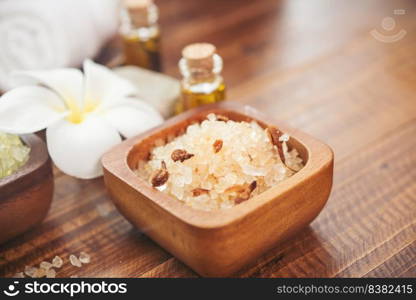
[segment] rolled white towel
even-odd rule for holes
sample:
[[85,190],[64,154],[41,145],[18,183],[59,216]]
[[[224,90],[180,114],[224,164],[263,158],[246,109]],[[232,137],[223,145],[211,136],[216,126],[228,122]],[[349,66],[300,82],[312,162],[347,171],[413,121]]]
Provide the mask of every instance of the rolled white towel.
[[85,58],[91,58],[95,56],[103,45],[116,33],[119,19],[119,0],[9,0],[0,0],[0,90],[5,91],[14,87],[10,74],[14,70],[23,70],[44,69],[74,66],[79,66]]

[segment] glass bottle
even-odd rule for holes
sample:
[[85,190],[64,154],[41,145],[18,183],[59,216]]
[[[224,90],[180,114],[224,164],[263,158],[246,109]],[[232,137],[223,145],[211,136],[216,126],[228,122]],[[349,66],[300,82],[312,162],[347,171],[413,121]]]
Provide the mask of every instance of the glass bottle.
[[157,7],[152,0],[125,0],[121,15],[121,27],[120,31],[122,39],[125,65],[133,65],[156,71],[161,71],[160,52],[160,32],[158,24],[158,11]]
[[179,68],[183,78],[181,82],[181,96],[175,106],[175,114],[178,114],[189,109],[206,104],[214,103],[225,100],[225,93],[226,87],[221,74],[223,66],[222,58],[216,53],[216,49],[214,45],[207,43],[190,44],[182,50],[182,57],[179,62]]

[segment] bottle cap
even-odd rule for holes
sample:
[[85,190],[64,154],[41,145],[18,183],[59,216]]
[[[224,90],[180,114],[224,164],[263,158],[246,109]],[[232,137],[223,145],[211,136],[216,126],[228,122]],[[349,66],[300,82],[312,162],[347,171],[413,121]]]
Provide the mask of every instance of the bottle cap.
[[134,25],[138,27],[147,26],[149,25],[149,8],[154,5],[153,0],[124,0],[124,5],[127,9]]
[[198,69],[210,71],[213,69],[214,63],[213,57],[216,51],[216,47],[214,45],[207,43],[195,43],[189,45],[184,48],[182,52],[182,56],[187,60],[187,64],[189,68],[194,69]]
[[130,10],[141,10],[146,9],[151,5],[153,4],[153,0],[124,0],[124,5]]

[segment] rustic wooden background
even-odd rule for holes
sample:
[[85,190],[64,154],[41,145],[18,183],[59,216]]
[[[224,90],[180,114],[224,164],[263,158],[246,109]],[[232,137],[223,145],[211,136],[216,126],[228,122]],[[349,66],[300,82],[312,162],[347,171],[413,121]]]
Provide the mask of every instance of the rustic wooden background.
[[[329,202],[318,218],[297,237],[279,246],[236,275],[246,277],[391,277],[416,277],[416,34],[416,1],[365,0],[361,1],[323,0],[254,1],[246,0],[159,0],[163,33],[163,59],[166,73],[178,77],[177,64],[182,46],[192,42],[205,41],[215,43],[225,62],[224,76],[229,86],[228,99],[249,104],[321,139],[334,149],[336,158],[334,186]],[[59,255],[67,262],[58,272],[58,277],[78,276],[85,277],[192,277],[196,274],[128,223],[112,206],[101,179],[84,182],[56,172],[56,192],[51,210],[44,224],[0,247],[0,276],[11,276],[28,265],[32,266]],[[68,255],[84,251],[92,255],[92,262],[79,269],[68,264]],[[388,43],[375,39],[370,33],[374,28],[388,37],[406,29],[407,34],[397,42]],[[382,19],[389,16],[395,19],[396,27],[389,32],[382,28]],[[394,9],[403,9],[404,15],[394,14]]]

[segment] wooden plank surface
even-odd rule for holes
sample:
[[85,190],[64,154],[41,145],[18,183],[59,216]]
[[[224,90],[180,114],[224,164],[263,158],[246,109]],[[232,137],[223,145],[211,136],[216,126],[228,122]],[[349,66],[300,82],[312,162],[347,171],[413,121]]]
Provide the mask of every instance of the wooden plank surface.
[[[163,33],[163,60],[166,73],[178,77],[177,63],[181,48],[189,42],[204,41],[215,43],[225,62],[224,76],[229,86],[227,98],[249,104],[321,139],[334,148],[336,161],[334,187],[327,206],[314,222],[296,237],[275,248],[235,276],[245,277],[362,277],[416,277],[416,34],[416,3],[411,0],[366,0],[358,2],[335,0],[292,0],[288,1],[210,0],[159,0]],[[55,171],[56,189],[51,211],[42,225],[0,247],[0,276],[12,276],[27,265],[33,266],[58,254],[67,261],[70,254],[85,251],[92,256],[92,263],[79,268],[66,263],[58,272],[58,277],[80,276],[105,277],[195,277],[195,273],[129,224],[113,207],[101,179],[85,181],[72,178]],[[405,37],[394,43],[383,43],[369,34],[374,28],[387,35],[406,29]],[[381,21],[389,15],[396,20],[396,28],[390,33],[383,31]],[[405,15],[394,15],[394,9],[404,9]]]

